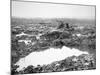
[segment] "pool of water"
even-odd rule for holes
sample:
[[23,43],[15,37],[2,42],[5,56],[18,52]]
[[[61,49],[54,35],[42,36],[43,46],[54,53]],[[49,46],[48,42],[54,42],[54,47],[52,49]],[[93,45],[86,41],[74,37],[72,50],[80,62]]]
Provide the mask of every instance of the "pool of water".
[[30,65],[32,65],[36,67],[37,65],[41,65],[41,66],[45,64],[45,65],[48,64],[49,64],[55,61],[59,61],[64,59],[68,57],[70,57],[74,55],[74,56],[78,56],[82,54],[88,54],[88,52],[77,50],[79,49],[72,48],[72,49],[65,46],[64,46],[60,49],[61,48],[56,49],[58,48],[50,48],[46,50],[38,52],[33,52],[29,54],[29,55],[25,57],[20,59],[15,65],[18,65],[20,67],[16,69],[18,70],[17,71],[23,70],[25,68]]
[[21,36],[25,35],[28,36],[28,34],[23,33],[25,32],[20,32],[22,33],[15,35],[17,36]]

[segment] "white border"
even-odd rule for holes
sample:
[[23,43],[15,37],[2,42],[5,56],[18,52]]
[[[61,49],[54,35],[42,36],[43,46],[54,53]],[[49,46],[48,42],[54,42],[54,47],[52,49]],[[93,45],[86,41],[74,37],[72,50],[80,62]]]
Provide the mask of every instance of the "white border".
[[[0,40],[0,52],[1,50],[0,55],[0,61],[1,59],[0,64],[0,75],[7,75],[11,73],[9,73],[10,71],[10,0],[0,0],[0,35],[1,33]],[[76,71],[62,72],[48,73],[34,74],[35,75],[65,75],[67,74],[74,75],[72,74],[76,75],[74,74],[79,75],[98,75],[99,73],[100,60],[99,59],[100,55],[99,52],[100,54],[99,45],[99,37],[100,39],[99,32],[100,24],[99,20],[100,14],[100,9],[99,11],[100,7],[100,1],[98,0],[27,0],[30,1],[38,1],[49,2],[64,3],[80,4],[91,5],[96,5],[96,9],[97,9],[96,13],[97,17],[96,15],[97,18],[96,19],[97,23],[96,21],[96,26],[97,32],[96,30],[97,34],[96,35],[97,39],[96,39],[97,41],[96,46],[97,46],[96,50],[97,54],[97,58],[96,61],[97,59],[96,63],[97,61],[97,66],[96,70],[80,71]]]

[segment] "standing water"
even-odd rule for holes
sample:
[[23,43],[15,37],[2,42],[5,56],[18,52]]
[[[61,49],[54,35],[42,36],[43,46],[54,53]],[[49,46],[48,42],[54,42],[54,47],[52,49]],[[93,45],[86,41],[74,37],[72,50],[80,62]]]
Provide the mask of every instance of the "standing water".
[[25,34],[23,31],[22,33],[15,35],[18,36],[28,35],[29,34]]
[[82,54],[88,54],[88,52],[84,52],[74,48],[72,49],[65,46],[64,46],[60,49],[50,48],[46,50],[38,52],[33,52],[29,54],[29,55],[25,57],[20,59],[15,65],[18,65],[20,67],[16,69],[18,70],[16,71],[18,71],[22,70],[30,65],[33,65],[35,68],[37,65],[41,65],[41,66],[45,64],[45,65],[49,64],[53,62],[62,60],[68,57],[74,56],[78,56]]

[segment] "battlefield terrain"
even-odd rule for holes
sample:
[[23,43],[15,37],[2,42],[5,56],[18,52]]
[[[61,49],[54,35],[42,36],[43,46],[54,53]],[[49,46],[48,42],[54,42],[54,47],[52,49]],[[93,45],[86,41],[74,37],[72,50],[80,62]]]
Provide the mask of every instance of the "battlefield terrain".
[[[96,69],[96,27],[95,20],[88,20],[80,19],[82,20],[74,19],[61,18],[47,19],[37,18],[33,19],[19,18],[14,17],[12,18],[11,19],[11,71],[12,75],[17,74],[41,73],[54,72],[71,71],[83,70],[87,70]],[[14,64],[17,62],[22,58],[26,57],[28,55],[33,52],[37,52],[44,51],[50,48],[60,48],[60,49],[64,46],[71,48],[79,49],[81,51],[86,51],[90,54],[85,54],[78,56],[72,56],[59,61],[52,62],[51,64],[45,65],[37,65],[37,67],[35,67],[32,65],[29,66],[23,70],[19,71],[19,73],[16,69],[20,66]]]

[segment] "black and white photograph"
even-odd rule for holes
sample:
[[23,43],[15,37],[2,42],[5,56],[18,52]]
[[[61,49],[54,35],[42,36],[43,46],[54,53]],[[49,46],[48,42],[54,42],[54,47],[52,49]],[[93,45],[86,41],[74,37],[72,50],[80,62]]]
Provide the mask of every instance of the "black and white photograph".
[[11,69],[11,75],[16,75],[31,74],[42,73],[61,72],[66,72],[89,70],[95,70],[96,68],[96,6],[94,5],[87,5],[75,4],[59,3],[45,2],[29,1],[11,0],[11,17],[10,15],[11,21]]

